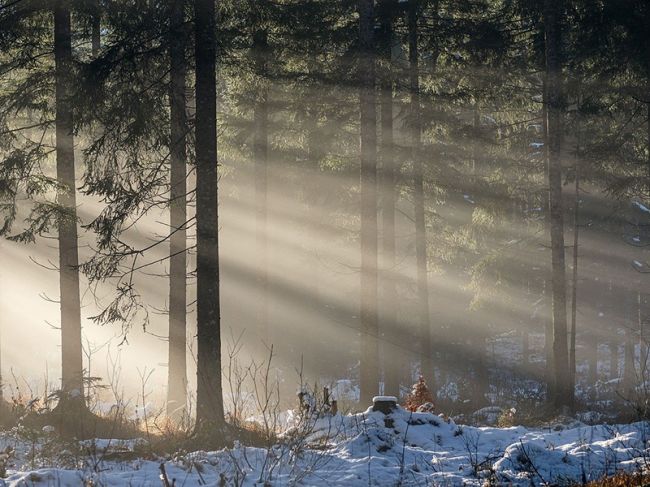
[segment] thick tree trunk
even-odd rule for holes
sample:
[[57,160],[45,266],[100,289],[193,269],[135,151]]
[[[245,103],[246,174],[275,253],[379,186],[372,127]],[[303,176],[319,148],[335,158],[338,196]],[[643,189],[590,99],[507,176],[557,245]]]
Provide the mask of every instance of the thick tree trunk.
[[377,286],[377,163],[375,71],[374,22],[374,0],[358,0],[359,18],[359,39],[360,43],[359,62],[360,132],[361,167],[360,172],[361,200],[361,254],[360,303],[362,355],[360,365],[360,398],[362,406],[369,404],[373,396],[378,393],[379,383],[378,347]]
[[420,352],[421,372],[427,381],[429,388],[433,387],[433,366],[431,358],[431,337],[429,317],[429,300],[426,241],[424,202],[423,164],[421,154],[421,126],[419,76],[418,49],[418,16],[419,0],[410,0],[408,10],[409,66],[411,151],[413,170],[414,213],[415,219],[415,238],[418,302],[418,317],[420,332]]
[[380,4],[380,19],[381,24],[379,44],[382,60],[380,111],[381,127],[381,153],[382,175],[381,181],[382,195],[381,199],[382,221],[382,239],[383,261],[381,280],[382,297],[381,328],[384,339],[383,348],[384,394],[400,396],[400,375],[403,361],[401,361],[399,327],[397,317],[397,308],[398,304],[395,274],[396,259],[395,244],[396,167],[393,133],[393,79],[392,64],[393,18],[396,5],[396,0],[383,0]]
[[185,58],[185,49],[187,41],[187,34],[184,22],[184,0],[170,0],[170,27],[169,46],[170,68],[170,228],[172,234],[170,240],[170,270],[168,383],[167,412],[170,417],[182,418],[186,408],[187,389],[186,342],[187,292],[186,274],[187,266],[186,244],[187,200],[186,140],[187,136],[187,122],[185,93],[187,68]]
[[196,169],[197,274],[197,427],[201,428],[203,424],[223,425],[224,413],[222,392],[219,267],[217,165],[216,86],[216,65],[215,0],[195,0],[196,119]]
[[73,113],[70,97],[70,89],[72,65],[71,28],[69,2],[65,0],[57,0],[54,9],[55,98],[56,116],[56,153],[57,179],[59,183],[58,202],[66,210],[66,217],[60,222],[58,231],[59,253],[60,298],[62,345],[62,404],[84,404],[82,347],[78,255],[76,203],[74,143],[73,136]]
[[267,31],[259,30],[253,34],[253,54],[256,73],[259,79],[254,108],[254,141],[253,146],[255,202],[256,213],[255,220],[255,232],[257,267],[256,272],[258,288],[260,294],[257,306],[257,318],[258,336],[267,346],[271,343],[268,319],[268,274],[267,211],[268,163],[268,91],[266,83],[267,69],[268,38]]
[[568,355],[566,301],[566,281],[564,235],[564,221],[562,195],[561,139],[562,135],[562,91],[560,50],[561,44],[560,15],[561,16],[560,0],[544,0],[544,15],[546,59],[548,130],[547,144],[549,191],[549,201],[551,228],[553,323],[553,365],[554,379],[553,402],[556,407],[573,407],[573,395],[568,378]]

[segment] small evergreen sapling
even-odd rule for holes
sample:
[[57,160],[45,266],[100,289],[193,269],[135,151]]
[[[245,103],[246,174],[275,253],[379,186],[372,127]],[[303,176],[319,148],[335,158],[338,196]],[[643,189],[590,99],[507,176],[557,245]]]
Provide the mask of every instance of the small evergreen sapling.
[[417,382],[413,385],[410,394],[406,397],[405,407],[408,411],[415,412],[415,411],[426,412],[432,412],[434,408],[434,401],[433,396],[430,391],[423,376],[420,376]]

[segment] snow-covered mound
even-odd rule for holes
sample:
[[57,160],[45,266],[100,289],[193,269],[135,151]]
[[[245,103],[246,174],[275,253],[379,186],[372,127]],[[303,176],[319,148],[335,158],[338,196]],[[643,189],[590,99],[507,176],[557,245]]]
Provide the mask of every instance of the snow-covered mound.
[[76,468],[59,468],[54,463],[35,465],[31,446],[8,437],[0,437],[0,451],[9,446],[16,449],[7,466],[6,477],[0,486],[69,486],[90,485],[115,486],[160,486],[160,463],[164,463],[166,473],[170,480],[176,479],[176,485],[255,485],[259,482],[274,486],[287,485],[336,486],[443,485],[447,486],[482,485],[489,479],[496,484],[528,486],[559,482],[592,480],[618,471],[644,469],[649,458],[650,422],[611,426],[587,426],[579,423],[566,427],[559,426],[545,429],[474,427],[461,426],[430,413],[414,413],[398,408],[388,415],[368,409],[365,413],[345,416],[335,415],[298,423],[282,435],[277,445],[269,449],[240,446],[215,452],[193,452],[155,461],[147,460],[121,460],[101,453],[77,458]]

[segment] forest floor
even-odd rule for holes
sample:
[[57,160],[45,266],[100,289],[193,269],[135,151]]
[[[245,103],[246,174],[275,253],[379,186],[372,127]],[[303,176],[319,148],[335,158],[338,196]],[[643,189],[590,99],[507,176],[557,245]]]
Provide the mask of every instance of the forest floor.
[[17,427],[0,434],[0,487],[35,486],[127,486],[140,487],[165,485],[161,477],[163,471],[172,486],[250,486],[255,485],[362,486],[389,486],[578,485],[623,471],[641,472],[647,469],[650,458],[650,422],[643,422],[621,425],[589,425],[565,418],[542,428],[509,427],[505,428],[465,426],[456,424],[450,419],[427,412],[410,412],[399,407],[387,415],[369,410],[356,414],[323,414],[297,420],[267,448],[251,447],[236,443],[232,447],[218,451],[181,451],[167,454],[153,453],[145,439],[120,440],[102,439],[64,442],[47,426],[36,431]]

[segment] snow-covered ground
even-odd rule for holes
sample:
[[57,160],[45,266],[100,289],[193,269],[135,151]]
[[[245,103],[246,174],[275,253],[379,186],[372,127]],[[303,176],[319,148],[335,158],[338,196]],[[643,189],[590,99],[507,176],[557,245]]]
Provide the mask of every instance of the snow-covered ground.
[[[176,487],[202,485],[289,485],[334,486],[402,485],[481,486],[490,478],[496,485],[540,485],[551,482],[585,481],[621,470],[635,470],[645,468],[649,459],[650,422],[611,426],[589,426],[576,422],[567,426],[558,425],[544,429],[476,427],[462,426],[430,413],[412,413],[399,408],[388,415],[370,410],[360,414],[327,416],[313,421],[303,421],[283,434],[280,442],[271,449],[255,448],[236,445],[230,449],[213,452],[180,453],[158,460],[133,458],[143,449],[143,444],[105,440],[83,444],[80,449],[85,455],[73,454],[41,438],[36,445],[7,434],[0,436],[0,452],[9,447],[16,450],[7,456],[5,478],[0,480],[0,486],[152,486],[161,487],[160,464],[164,463],[166,474]],[[59,451],[44,451],[49,447]]]

